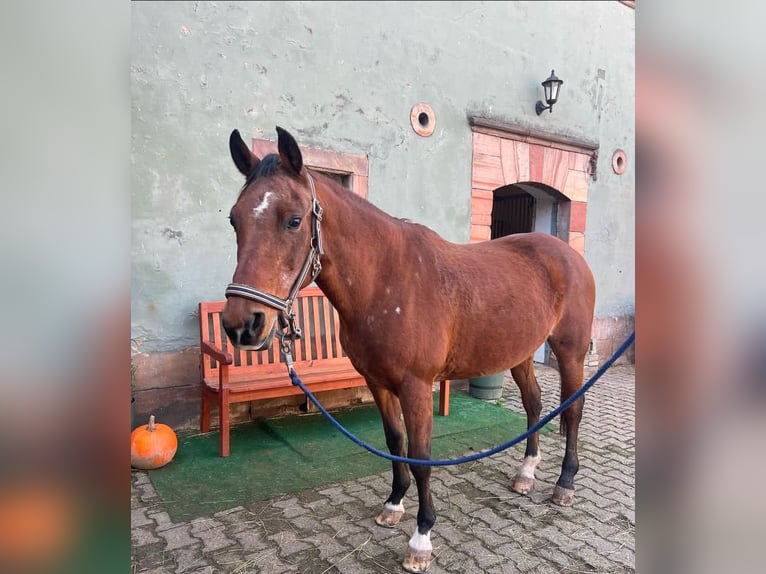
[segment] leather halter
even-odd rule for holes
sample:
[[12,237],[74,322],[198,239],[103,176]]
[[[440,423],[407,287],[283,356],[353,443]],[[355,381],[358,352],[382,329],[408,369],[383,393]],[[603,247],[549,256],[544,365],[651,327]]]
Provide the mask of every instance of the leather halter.
[[293,303],[310,271],[313,282],[321,271],[321,263],[320,258],[324,253],[321,232],[321,224],[323,209],[317,199],[313,178],[307,170],[307,177],[310,185],[312,198],[312,236],[310,242],[310,248],[303,266],[286,299],[282,299],[274,295],[267,293],[244,284],[232,283],[227,286],[225,293],[226,297],[235,296],[245,298],[271,307],[279,311],[280,332],[279,336],[281,340],[283,350],[289,347],[291,342],[296,339],[300,339],[302,335],[300,327],[297,325],[295,315],[292,309]]

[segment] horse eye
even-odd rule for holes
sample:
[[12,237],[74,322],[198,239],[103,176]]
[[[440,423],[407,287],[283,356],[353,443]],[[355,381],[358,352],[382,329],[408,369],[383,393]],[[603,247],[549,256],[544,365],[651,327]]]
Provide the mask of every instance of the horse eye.
[[299,227],[302,220],[302,218],[296,216],[289,219],[288,224],[288,228],[291,229],[295,229]]

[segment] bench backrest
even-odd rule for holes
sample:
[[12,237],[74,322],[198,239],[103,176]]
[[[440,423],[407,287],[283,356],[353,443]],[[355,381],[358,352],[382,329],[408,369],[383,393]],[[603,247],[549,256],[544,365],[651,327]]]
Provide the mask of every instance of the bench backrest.
[[[299,367],[310,368],[317,359],[327,363],[349,364],[349,360],[344,352],[340,343],[339,318],[337,312],[318,287],[310,286],[300,291],[293,306],[303,337],[295,342],[294,351],[295,369],[300,372]],[[238,371],[269,372],[286,372],[286,367],[279,351],[278,339],[274,341],[270,349],[262,351],[240,351],[234,348],[222,327],[220,316],[226,301],[199,302],[200,332],[201,341],[206,341],[231,354],[234,362],[230,367]],[[211,357],[202,354],[202,377],[218,376],[218,362]]]

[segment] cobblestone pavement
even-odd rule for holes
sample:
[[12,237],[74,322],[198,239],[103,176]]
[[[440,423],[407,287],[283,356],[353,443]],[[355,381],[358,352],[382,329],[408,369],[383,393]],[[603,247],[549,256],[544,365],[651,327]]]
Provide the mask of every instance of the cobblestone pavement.
[[[432,475],[432,490],[438,516],[432,535],[435,556],[428,573],[635,572],[634,433],[634,367],[624,364],[610,369],[587,395],[579,442],[580,463],[574,506],[562,509],[547,502],[559,474],[565,440],[555,432],[540,437],[543,458],[538,469],[535,489],[528,497],[511,492],[509,486],[523,456],[523,444],[491,457],[463,465],[435,468]],[[172,524],[146,473],[132,472],[132,573],[271,573],[294,572],[304,574],[400,572],[404,550],[415,527],[417,496],[414,482],[405,499],[406,517],[393,530],[377,526],[372,519],[389,493],[390,471],[317,490],[237,507],[185,523]],[[552,368],[535,365],[543,396],[543,414],[558,405],[558,374]],[[514,384],[506,382],[502,401],[507,408],[523,413],[518,392]]]

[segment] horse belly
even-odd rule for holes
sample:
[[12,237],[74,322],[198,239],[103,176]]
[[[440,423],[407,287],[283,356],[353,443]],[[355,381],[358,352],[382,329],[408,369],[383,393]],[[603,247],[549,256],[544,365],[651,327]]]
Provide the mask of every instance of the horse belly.
[[447,346],[439,341],[444,333],[444,328],[431,331],[419,329],[408,337],[401,337],[398,331],[387,329],[376,330],[356,325],[345,328],[341,327],[341,345],[357,371],[364,376],[367,382],[384,387],[396,393],[402,380],[409,376],[415,376],[424,380],[431,379],[440,365],[443,355],[436,350]]
[[474,321],[464,322],[462,330],[458,332],[443,373],[446,378],[465,378],[492,374],[512,368],[529,358],[548,338],[555,323],[555,318],[552,313],[544,309],[527,308],[523,312],[486,314],[485,318],[478,318]]

